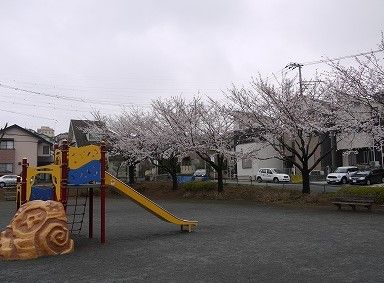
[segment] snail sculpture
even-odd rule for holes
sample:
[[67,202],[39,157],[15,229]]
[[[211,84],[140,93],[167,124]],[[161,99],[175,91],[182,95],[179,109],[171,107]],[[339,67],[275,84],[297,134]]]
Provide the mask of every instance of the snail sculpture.
[[22,260],[31,259],[43,256],[54,255],[67,254],[74,251],[74,242],[70,237],[70,233],[67,226],[67,218],[62,203],[53,201],[43,201],[37,200],[28,202],[20,207],[11,222],[4,231],[0,233],[0,259],[9,260]]

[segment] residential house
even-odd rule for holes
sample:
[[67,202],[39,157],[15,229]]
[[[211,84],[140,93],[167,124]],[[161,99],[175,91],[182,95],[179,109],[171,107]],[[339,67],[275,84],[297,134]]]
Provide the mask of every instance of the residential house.
[[99,144],[101,141],[101,137],[98,135],[87,131],[86,129],[90,127],[95,126],[99,127],[103,126],[102,122],[98,121],[84,120],[70,120],[70,124],[68,134],[68,143],[70,146],[79,147],[94,144]]
[[[378,167],[384,165],[383,144],[378,144],[373,134],[361,131],[347,134],[338,134],[337,152],[340,157],[341,162],[340,166],[357,166],[362,168],[367,167]],[[384,116],[380,110],[380,107],[369,107],[356,103],[353,106],[355,114],[360,116],[364,115],[366,119],[374,122],[375,126],[382,127],[384,126]],[[383,97],[381,93],[379,97]]]
[[355,133],[355,134],[346,136],[342,140],[337,143],[337,152],[341,157],[342,163],[339,165],[346,166],[356,166],[364,168],[365,167],[376,167],[383,166],[383,161],[384,157],[382,148],[374,146],[374,138],[366,133]]
[[43,134],[51,138],[53,138],[55,136],[54,133],[54,129],[51,128],[47,126],[41,126],[41,128],[38,128],[37,131],[38,134]]
[[65,139],[67,142],[68,138],[68,132],[64,132],[66,133],[61,133],[55,136],[54,137],[53,139],[55,144],[58,144],[60,146]]
[[9,174],[21,174],[22,169],[21,164],[23,158],[27,158],[28,162],[31,166],[42,166],[50,164],[54,161],[51,152],[53,144],[47,137],[38,134],[37,132],[23,128],[15,124],[5,128],[0,131],[0,175]]

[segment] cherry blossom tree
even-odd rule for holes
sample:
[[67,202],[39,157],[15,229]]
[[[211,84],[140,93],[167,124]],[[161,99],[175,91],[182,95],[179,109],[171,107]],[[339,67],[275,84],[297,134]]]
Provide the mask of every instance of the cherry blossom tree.
[[283,78],[282,82],[277,86],[259,77],[252,80],[248,88],[239,88],[235,86],[230,90],[228,97],[233,103],[231,111],[233,118],[245,129],[244,133],[255,140],[257,146],[253,155],[257,156],[257,151],[260,150],[262,144],[272,147],[275,153],[270,157],[290,161],[300,170],[303,181],[302,193],[310,193],[310,173],[332,150],[334,146],[330,147],[326,150],[321,150],[322,146],[329,138],[329,133],[340,131],[345,119],[340,115],[332,101],[324,101],[324,94],[318,86],[314,85],[301,90],[292,79]]
[[3,137],[5,133],[4,129],[5,130],[8,126],[8,123],[5,123],[4,127],[0,128],[0,134],[1,132],[0,137],[0,139],[3,138]]
[[170,133],[169,125],[162,123],[154,113],[150,113],[146,117],[140,124],[141,140],[143,144],[143,150],[148,159],[150,160],[153,165],[166,172],[172,177],[172,189],[177,191],[178,187],[177,175],[179,172],[179,157],[181,153],[179,146],[173,139]]
[[92,113],[96,121],[100,121],[100,123],[90,123],[85,131],[90,132],[100,137],[100,140],[106,141],[108,150],[110,154],[110,159],[119,162],[118,169],[124,164],[124,165],[128,166],[129,184],[134,184],[134,172],[136,164],[147,158],[146,151],[144,148],[143,137],[140,130],[144,121],[147,117],[141,108],[130,108],[124,110],[120,115],[110,116],[103,115],[98,112]]
[[180,151],[186,154],[194,151],[199,157],[210,165],[217,172],[218,182],[218,192],[222,192],[224,188],[223,179],[223,172],[225,169],[225,159],[233,154],[233,121],[232,117],[228,116],[224,110],[224,108],[219,102],[208,99],[208,102],[203,102],[201,98],[195,97],[189,102],[180,97],[175,97],[164,100],[157,99],[153,103],[154,112],[160,124],[165,125],[169,130],[168,134],[176,145],[178,145]]
[[106,132],[110,133],[109,136],[111,152],[114,160],[122,160],[128,165],[129,171],[129,183],[133,185],[134,173],[134,169],[136,164],[146,159],[150,161],[152,165],[160,168],[171,176],[173,184],[172,188],[175,190],[178,188],[177,176],[179,163],[178,158],[180,152],[177,145],[170,139],[169,132],[166,125],[161,124],[151,112],[138,108],[130,108],[124,110],[122,113],[113,117],[107,117],[100,115],[93,115],[98,120],[104,121],[105,128],[100,127],[97,129],[88,129],[93,132],[99,132],[100,136]]

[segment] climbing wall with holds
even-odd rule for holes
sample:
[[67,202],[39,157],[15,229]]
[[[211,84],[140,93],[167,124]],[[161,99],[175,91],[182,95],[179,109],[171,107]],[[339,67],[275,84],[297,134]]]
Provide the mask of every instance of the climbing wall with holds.
[[69,149],[68,168],[69,166],[68,177],[68,184],[75,185],[87,184],[91,182],[100,182],[101,176],[101,162],[100,164],[101,154],[100,147],[91,145],[86,147],[76,148],[70,147]]
[[67,227],[67,218],[62,203],[53,201],[44,201],[39,200],[28,202],[20,207],[11,222],[0,235],[0,259],[11,260],[18,260],[31,259],[43,256],[65,254],[70,253],[74,251],[74,242],[70,237],[70,233]]

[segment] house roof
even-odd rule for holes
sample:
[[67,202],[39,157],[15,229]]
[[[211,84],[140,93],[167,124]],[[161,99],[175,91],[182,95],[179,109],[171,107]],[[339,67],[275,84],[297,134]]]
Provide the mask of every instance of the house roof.
[[76,146],[79,147],[93,144],[97,144],[100,142],[90,141],[88,139],[86,134],[87,133],[83,130],[93,125],[99,127],[103,127],[104,125],[103,123],[99,121],[85,120],[71,120],[70,123],[70,127],[69,131],[68,140],[69,144],[76,143]]
[[47,143],[51,145],[53,145],[53,144],[50,140],[45,137],[45,135],[43,136],[32,130],[27,129],[23,128],[16,124],[12,125],[0,130],[0,134],[5,133],[10,129],[18,129],[36,138],[41,142],[43,142]]

